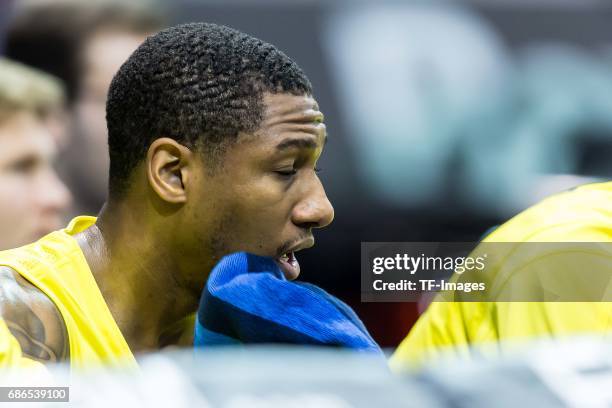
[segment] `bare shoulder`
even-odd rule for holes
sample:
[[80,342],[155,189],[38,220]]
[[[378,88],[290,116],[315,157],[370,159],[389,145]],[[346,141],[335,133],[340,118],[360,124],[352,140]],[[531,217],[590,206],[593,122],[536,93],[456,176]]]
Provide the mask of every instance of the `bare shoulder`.
[[44,362],[53,362],[65,359],[69,356],[69,345],[66,327],[63,319],[55,304],[41,291],[15,271],[8,267],[0,266],[0,316],[6,323],[9,329],[18,341],[24,354],[31,358]]

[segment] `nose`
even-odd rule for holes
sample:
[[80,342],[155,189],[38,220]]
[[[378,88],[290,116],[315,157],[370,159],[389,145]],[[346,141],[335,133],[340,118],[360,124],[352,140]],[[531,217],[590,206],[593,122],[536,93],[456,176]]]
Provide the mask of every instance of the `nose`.
[[53,169],[48,169],[45,173],[44,177],[42,177],[39,189],[39,200],[38,200],[41,210],[48,215],[55,216],[66,210],[72,202],[72,197],[68,189],[59,178]]
[[313,187],[309,193],[294,208],[292,214],[292,220],[294,224],[304,228],[322,228],[327,226],[333,221],[334,215],[334,209],[326,194],[321,182],[317,178],[314,183]]

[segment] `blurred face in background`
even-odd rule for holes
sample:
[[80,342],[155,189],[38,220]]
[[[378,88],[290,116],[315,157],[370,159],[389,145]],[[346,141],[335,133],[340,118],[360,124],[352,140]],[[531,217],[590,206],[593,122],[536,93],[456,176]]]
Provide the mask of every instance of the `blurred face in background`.
[[82,51],[82,74],[80,81],[79,93],[73,107],[73,137],[68,159],[74,163],[70,167],[71,173],[68,177],[77,179],[77,189],[80,196],[91,202],[102,202],[106,198],[109,164],[107,141],[107,131],[105,117],[105,106],[108,89],[114,75],[131,54],[146,38],[145,34],[138,34],[122,31],[118,31],[107,28],[93,35],[86,41]]
[[59,179],[53,167],[53,163],[57,152],[57,141],[46,122],[34,114],[26,111],[19,111],[0,120],[0,249],[8,249],[32,242],[44,235],[63,226],[63,215],[70,203],[71,195]]

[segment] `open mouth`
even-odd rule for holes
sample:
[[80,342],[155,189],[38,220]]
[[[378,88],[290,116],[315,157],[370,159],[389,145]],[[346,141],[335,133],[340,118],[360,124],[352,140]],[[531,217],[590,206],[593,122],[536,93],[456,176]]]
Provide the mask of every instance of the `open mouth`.
[[275,259],[280,268],[288,280],[292,280],[296,279],[299,275],[300,271],[300,266],[298,261],[293,251],[291,251],[286,253]]

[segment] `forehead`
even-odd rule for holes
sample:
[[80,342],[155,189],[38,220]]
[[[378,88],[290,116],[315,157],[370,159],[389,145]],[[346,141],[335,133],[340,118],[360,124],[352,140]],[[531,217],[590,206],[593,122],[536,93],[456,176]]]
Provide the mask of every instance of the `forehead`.
[[298,121],[306,123],[311,122],[323,122],[323,114],[319,111],[319,107],[315,99],[309,95],[295,95],[284,93],[274,94],[264,93],[263,101],[265,108],[264,119],[261,127],[268,126],[284,122],[293,122]]
[[254,132],[240,135],[237,142],[231,145],[228,152],[225,156],[225,163],[231,167],[235,165],[239,167],[247,163],[254,165],[281,158],[287,155],[294,155],[300,152],[311,154],[320,155],[326,138],[326,131],[322,114],[315,99],[308,95],[293,95],[285,93],[274,94],[264,93],[264,117],[258,129]]
[[323,143],[326,136],[326,130],[323,122],[324,116],[314,98],[308,95],[295,95],[284,93],[274,94],[264,93],[263,101],[264,107],[264,117],[258,129],[252,134],[243,134],[239,139],[239,144],[262,144],[277,143],[280,138],[292,135],[297,136],[311,136]]

